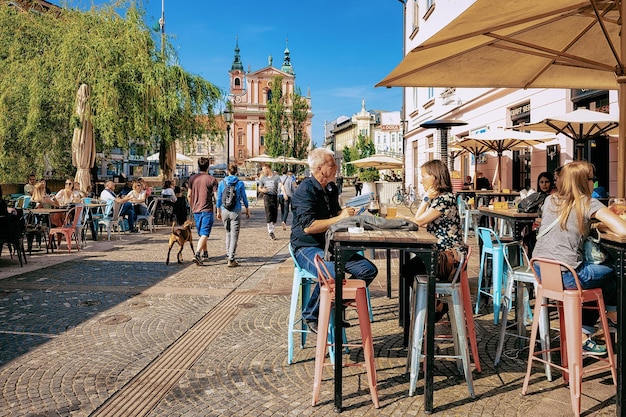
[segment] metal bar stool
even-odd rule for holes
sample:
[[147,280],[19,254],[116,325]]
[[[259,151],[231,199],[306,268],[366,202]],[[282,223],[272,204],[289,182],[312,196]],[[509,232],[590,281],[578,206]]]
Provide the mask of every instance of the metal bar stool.
[[[573,411],[576,416],[580,416],[582,379],[585,374],[599,371],[610,370],[612,376],[613,384],[617,385],[616,367],[614,354],[611,342],[607,343],[607,358],[593,356],[606,365],[595,366],[590,369],[585,370],[583,366],[582,343],[582,308],[595,308],[599,310],[602,328],[605,335],[610,334],[602,292],[600,288],[587,289],[583,290],[575,270],[565,263],[551,259],[533,258],[530,262],[531,269],[535,275],[537,283],[537,293],[532,326],[527,370],[522,389],[523,396],[527,393],[529,381],[532,370],[533,361],[539,361],[562,371],[565,383],[569,383],[570,397]],[[536,334],[538,329],[542,306],[549,300],[556,302],[559,315],[561,343],[559,347],[549,350],[554,351],[559,350],[561,357],[561,366],[540,357],[544,351],[535,351]],[[563,289],[562,272],[567,271],[573,275],[577,289]],[[596,306],[582,305],[587,302],[594,302]],[[540,277],[536,274],[535,267],[540,269]]]
[[[494,323],[498,325],[500,311],[502,288],[505,283],[504,281],[506,277],[503,270],[503,246],[497,234],[491,229],[479,226],[478,231],[481,242],[482,240],[482,249],[478,279],[478,288],[475,307],[475,314],[479,313],[481,295],[492,297],[493,303]],[[486,273],[486,269],[487,257],[490,257],[492,262],[491,287],[483,287],[483,280]]]
[[[362,344],[349,344],[350,347],[362,347],[364,355],[364,363],[357,363],[346,364],[343,366],[362,366],[366,368],[368,383],[375,408],[379,408],[373,342],[369,317],[365,281],[357,279],[348,279],[343,281],[343,300],[341,300],[345,305],[356,306],[358,315]],[[313,407],[317,404],[321,388],[322,376],[324,367],[332,364],[325,364],[326,351],[328,346],[327,335],[333,302],[335,297],[334,290],[336,284],[319,254],[315,259],[315,263],[318,273],[318,280],[320,284],[320,312],[318,322],[318,329],[315,362],[315,369],[312,402]]]
[[[461,272],[466,269],[468,256],[463,254],[458,268],[455,274],[453,281],[449,283],[441,282],[436,282],[436,295],[442,295],[452,303],[449,311],[455,355],[435,355],[435,358],[448,358],[455,359],[460,373],[464,374],[471,399],[475,397],[472,374],[470,364],[470,356],[468,343],[466,314],[464,312],[464,293],[460,280]],[[409,396],[414,395],[419,375],[419,364],[424,356],[422,352],[424,341],[424,334],[426,318],[427,294],[428,276],[418,276],[414,283],[412,318],[413,322],[409,356],[407,360],[410,365],[410,375]],[[474,352],[474,359],[478,360],[477,352]]]

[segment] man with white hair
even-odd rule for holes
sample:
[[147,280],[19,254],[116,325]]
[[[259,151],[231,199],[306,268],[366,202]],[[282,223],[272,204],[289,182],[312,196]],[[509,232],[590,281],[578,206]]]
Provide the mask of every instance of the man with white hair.
[[[308,160],[311,176],[304,179],[297,188],[293,196],[292,203],[293,221],[290,240],[296,259],[301,267],[317,276],[314,259],[317,254],[323,257],[325,244],[325,233],[328,228],[342,219],[356,214],[354,208],[341,209],[338,199],[338,189],[334,181],[337,170],[334,154],[331,150],[324,148],[316,148],[309,153]],[[375,265],[361,255],[356,253],[345,263],[345,271],[351,274],[353,278],[364,280],[368,286],[376,276],[378,271]],[[317,323],[319,312],[319,296],[320,288],[317,284],[306,307],[303,312],[303,318],[312,332],[317,333]],[[334,278],[334,266],[333,262],[327,262],[328,268]],[[349,323],[344,322],[344,327],[349,327]]]

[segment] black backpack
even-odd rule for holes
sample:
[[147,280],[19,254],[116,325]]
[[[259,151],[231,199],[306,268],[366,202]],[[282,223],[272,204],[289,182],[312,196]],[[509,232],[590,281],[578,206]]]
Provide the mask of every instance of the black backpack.
[[234,184],[226,185],[222,196],[224,208],[230,211],[234,209],[237,203],[237,197],[236,186],[238,182],[237,180]]

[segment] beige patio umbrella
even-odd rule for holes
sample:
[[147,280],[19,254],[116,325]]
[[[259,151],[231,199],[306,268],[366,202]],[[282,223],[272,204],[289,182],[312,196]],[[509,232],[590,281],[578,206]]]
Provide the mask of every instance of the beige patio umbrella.
[[269,156],[265,154],[261,154],[247,159],[245,160],[248,162],[265,163],[269,163],[280,162],[283,160],[281,159],[279,160],[278,158]]
[[93,127],[91,120],[91,110],[89,100],[91,91],[89,85],[82,83],[79,88],[76,97],[76,113],[80,120],[80,127],[75,127],[72,140],[72,163],[77,169],[75,177],[75,181],[79,183],[82,191],[86,191],[91,184],[91,175],[90,170],[94,165],[96,154]]
[[[564,88],[619,89],[620,126],[626,125],[626,69],[623,61],[626,56],[626,31],[622,24],[622,16],[626,16],[626,3],[615,0],[477,0],[440,31],[407,54],[399,65],[376,86],[423,87],[547,88]],[[626,197],[626,132],[622,129],[618,137],[617,197]]]
[[474,175],[474,189],[476,189],[476,183],[477,181],[476,174],[478,171],[478,160],[480,155],[491,150],[488,147],[478,142],[471,141],[473,142],[468,141],[464,143],[460,140],[450,143],[449,149],[453,151],[464,150],[468,152],[474,156],[474,168],[475,166]]
[[371,156],[353,161],[347,162],[347,164],[351,164],[357,167],[362,168],[375,168],[380,170],[385,169],[397,169],[402,168],[403,162],[395,158],[385,155],[376,154]]
[[466,149],[474,147],[475,148],[483,146],[489,150],[497,153],[498,159],[498,169],[497,171],[499,184],[502,184],[501,177],[501,160],[503,152],[506,151],[534,145],[556,139],[554,135],[546,134],[521,132],[508,129],[494,129],[472,135],[467,135],[456,144],[462,148],[464,144]]
[[[193,164],[193,159],[183,154],[177,153],[175,153],[175,163],[181,165],[186,165]],[[151,155],[147,157],[147,161],[160,161],[160,153],[158,152],[156,153]]]
[[586,141],[608,135],[616,135],[619,133],[618,124],[619,120],[618,116],[585,109],[579,109],[565,114],[547,118],[539,122],[520,126],[520,129],[534,131],[548,132],[562,134],[573,140],[576,147],[576,160],[582,159],[582,149]]

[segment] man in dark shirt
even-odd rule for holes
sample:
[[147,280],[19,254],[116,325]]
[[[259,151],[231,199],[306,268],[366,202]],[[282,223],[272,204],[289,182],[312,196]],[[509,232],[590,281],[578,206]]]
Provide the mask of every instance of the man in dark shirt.
[[[294,193],[292,204],[292,211],[294,215],[290,241],[297,261],[302,268],[317,276],[317,272],[314,262],[315,255],[323,256],[325,243],[325,233],[328,227],[342,219],[356,214],[354,208],[349,207],[342,210],[338,201],[338,189],[333,181],[337,171],[337,166],[332,151],[324,148],[316,148],[309,153],[309,165],[311,172],[311,176],[303,180]],[[351,274],[353,278],[364,280],[368,286],[376,276],[378,271],[375,265],[359,254],[355,254],[345,263],[345,271]],[[317,284],[303,312],[303,317],[312,332],[317,333],[317,323],[319,312],[319,296],[320,288]],[[328,269],[334,278],[334,266],[333,262],[327,262]]]
[[212,176],[208,174],[209,164],[209,159],[205,157],[201,157],[198,161],[199,172],[191,177],[189,181],[189,201],[194,218],[196,228],[200,237],[197,243],[196,253],[194,257],[193,262],[200,266],[203,266],[203,259],[208,261],[208,248],[207,243],[214,221],[214,212],[213,197],[216,192],[218,185],[217,180]]

